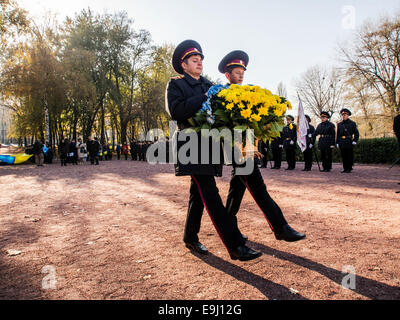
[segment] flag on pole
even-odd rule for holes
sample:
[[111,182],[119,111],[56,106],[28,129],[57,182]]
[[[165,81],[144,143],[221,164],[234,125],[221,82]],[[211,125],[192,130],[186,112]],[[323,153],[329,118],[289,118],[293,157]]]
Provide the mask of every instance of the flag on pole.
[[309,124],[305,116],[303,105],[301,100],[299,96],[299,105],[297,123],[297,138],[298,136],[297,142],[302,152],[306,151],[307,145],[307,135],[309,127]]

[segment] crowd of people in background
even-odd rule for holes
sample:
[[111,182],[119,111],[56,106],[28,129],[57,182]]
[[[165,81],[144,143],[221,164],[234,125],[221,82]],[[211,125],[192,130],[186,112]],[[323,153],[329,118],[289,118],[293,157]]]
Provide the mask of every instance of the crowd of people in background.
[[[359,140],[359,134],[356,123],[350,119],[352,114],[350,110],[344,108],[341,112],[342,120],[336,127],[330,120],[332,115],[327,112],[321,112],[321,121],[317,128],[311,125],[311,118],[306,115],[309,126],[306,138],[306,144],[304,152],[304,171],[311,171],[315,160],[322,172],[330,172],[332,168],[332,155],[335,148],[339,149],[344,167],[342,173],[351,173],[354,165],[354,148]],[[77,165],[89,162],[93,165],[99,165],[99,161],[111,161],[115,155],[117,160],[147,161],[147,149],[155,142],[133,140],[129,143],[125,142],[114,145],[109,141],[102,143],[95,137],[90,137],[85,143],[81,138],[74,140],[62,139],[57,147],[57,151],[62,167],[68,164]],[[271,169],[280,170],[282,163],[283,153],[285,153],[288,166],[285,170],[295,170],[296,166],[297,132],[294,116],[288,115],[286,119],[288,124],[282,129],[281,136],[265,143],[262,141],[258,141],[258,151],[262,156],[259,162],[260,168],[267,168],[270,161]],[[35,156],[34,161],[39,166],[52,163],[56,153],[48,142],[43,144],[39,139],[26,152]],[[400,146],[400,115],[395,118],[394,130]],[[317,159],[316,146],[320,151],[321,159]],[[167,154],[167,163],[169,158]],[[319,138],[318,143],[315,141]]]
[[148,147],[155,142],[147,141],[141,141],[133,140],[129,143],[119,144],[114,145],[109,142],[101,144],[96,136],[95,138],[90,138],[85,142],[80,138],[77,140],[62,139],[55,149],[47,142],[43,143],[40,139],[35,141],[34,144],[25,149],[25,153],[28,154],[34,155],[31,161],[41,167],[45,164],[52,164],[55,157],[58,157],[62,166],[67,166],[67,164],[76,165],[82,164],[89,162],[93,165],[99,165],[99,161],[110,161],[114,159],[115,156],[118,161],[122,159],[136,161],[147,161],[146,155]]
[[[82,164],[89,162],[93,165],[99,165],[101,161],[110,161],[114,159],[121,160],[122,159],[136,161],[147,161],[146,154],[149,146],[155,142],[148,141],[141,141],[133,140],[128,144],[127,142],[114,145],[110,142],[104,143],[100,143],[97,137],[90,137],[85,143],[80,137],[77,141],[66,139],[62,139],[56,149],[56,154],[60,160],[61,166],[67,166],[67,164],[76,165]],[[36,140],[32,147],[27,148],[26,153],[35,155],[34,161],[39,167],[43,166],[43,163],[52,164],[55,154],[51,146],[47,143],[43,144],[40,140]]]

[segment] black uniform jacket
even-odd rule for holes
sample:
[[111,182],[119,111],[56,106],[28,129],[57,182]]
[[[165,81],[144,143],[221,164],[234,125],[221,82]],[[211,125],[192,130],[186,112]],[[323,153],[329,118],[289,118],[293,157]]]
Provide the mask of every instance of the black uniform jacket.
[[[179,135],[184,134],[184,129],[191,128],[188,120],[194,116],[202,107],[203,102],[207,100],[206,94],[208,90],[213,84],[202,76],[198,81],[185,73],[183,78],[170,80],[167,90],[167,101],[170,114],[173,120],[177,121],[179,130],[173,137],[173,142],[177,147],[175,151],[179,155],[179,150],[191,139],[188,137],[183,141],[179,141]],[[201,164],[201,133],[197,134],[199,143],[198,152],[198,159],[197,163],[182,164],[178,158],[175,167],[175,173],[177,176],[200,175],[222,176],[223,161],[220,161],[220,164],[213,164],[210,158],[208,164]],[[187,155],[190,156],[190,150],[188,150]],[[210,139],[210,150],[211,148],[211,137]],[[223,153],[220,154],[223,158]]]
[[[282,137],[283,139],[283,144],[285,149],[296,149],[297,147],[296,142],[297,144],[297,127],[294,123],[293,126],[293,128],[291,130],[289,126],[285,126],[283,129]],[[291,144],[292,140],[294,142]]]
[[309,124],[309,128],[307,132],[306,142],[307,144],[307,149],[310,149],[310,145],[313,145],[314,147],[316,139],[314,135],[315,131],[315,130],[314,126],[310,125]]
[[320,137],[318,147],[321,149],[325,149],[330,148],[330,147],[335,145],[335,136],[336,132],[334,124],[328,121],[319,124],[314,134],[314,138],[315,138],[319,135]]
[[279,149],[282,144],[283,146],[283,142],[282,133],[281,131],[281,136],[276,138],[273,138],[271,141],[271,149]]
[[269,142],[268,140],[265,144],[265,142],[261,140],[259,140],[258,145],[258,152],[263,153],[267,153],[269,148]]
[[87,142],[87,149],[91,157],[97,156],[100,150],[100,145],[98,141],[92,140]]
[[340,148],[350,148],[353,146],[352,142],[358,142],[359,138],[359,132],[357,126],[355,122],[349,119],[348,120],[340,122],[338,125],[337,132],[337,145],[338,143]]
[[400,145],[400,114],[395,117],[394,122],[393,129],[397,138],[399,142]]

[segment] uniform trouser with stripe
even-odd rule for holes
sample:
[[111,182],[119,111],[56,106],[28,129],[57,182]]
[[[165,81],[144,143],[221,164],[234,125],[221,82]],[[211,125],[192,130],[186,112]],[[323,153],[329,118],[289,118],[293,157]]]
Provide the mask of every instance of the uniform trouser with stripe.
[[331,170],[332,168],[332,148],[321,148],[321,155],[322,165],[324,170]]
[[280,148],[273,148],[272,150],[274,165],[275,168],[281,168],[282,156],[282,149]]
[[303,155],[304,154],[305,165],[305,169],[311,169],[313,164],[313,149],[308,148],[304,151]]
[[341,153],[343,162],[343,166],[344,170],[351,170],[353,169],[354,161],[354,154],[353,147],[348,147],[350,148],[340,148]]
[[287,149],[286,150],[286,159],[288,163],[288,168],[293,168],[293,170],[296,166],[296,149],[289,148]]
[[244,244],[241,234],[237,228],[233,218],[227,211],[222,202],[214,177],[206,175],[193,175],[191,178],[191,183],[189,204],[184,236],[184,242],[199,242],[198,235],[200,230],[201,220],[204,208],[206,209],[222,241],[229,251],[238,247],[239,246]]
[[267,151],[264,150],[260,153],[264,156],[263,157],[260,162],[262,163],[260,164],[264,167],[268,167],[268,157],[269,155]]
[[226,207],[229,214],[233,216],[237,227],[237,215],[246,189],[248,189],[257,204],[267,220],[273,232],[280,232],[283,226],[287,224],[287,223],[280,208],[274,200],[270,196],[259,168],[255,166],[253,173],[247,176],[240,176],[235,174],[235,169],[233,172]]

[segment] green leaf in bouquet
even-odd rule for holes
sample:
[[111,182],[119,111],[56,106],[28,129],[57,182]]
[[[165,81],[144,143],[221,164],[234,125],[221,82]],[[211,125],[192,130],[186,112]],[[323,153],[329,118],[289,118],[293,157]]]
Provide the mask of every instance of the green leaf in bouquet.
[[245,131],[250,127],[246,125],[238,125],[240,126],[236,126],[235,125],[234,130],[238,130]]
[[219,116],[224,115],[225,115],[225,111],[223,109],[219,109],[215,111],[214,114],[215,115]]
[[200,129],[199,127],[191,127],[193,128],[189,128],[185,129],[185,133],[189,134],[193,133],[197,133],[201,130]]
[[193,127],[196,127],[196,124],[193,118],[189,118],[188,120],[189,124]]
[[276,122],[272,122],[271,125],[271,132],[278,132],[280,133],[282,131],[283,127],[284,126],[282,126]]
[[201,124],[207,121],[204,112],[203,114],[199,113],[197,114],[193,117],[194,121],[195,121],[199,124]]
[[260,128],[258,123],[254,123],[253,127],[255,135],[255,136],[259,138],[260,137],[262,137],[263,133],[263,132]]

